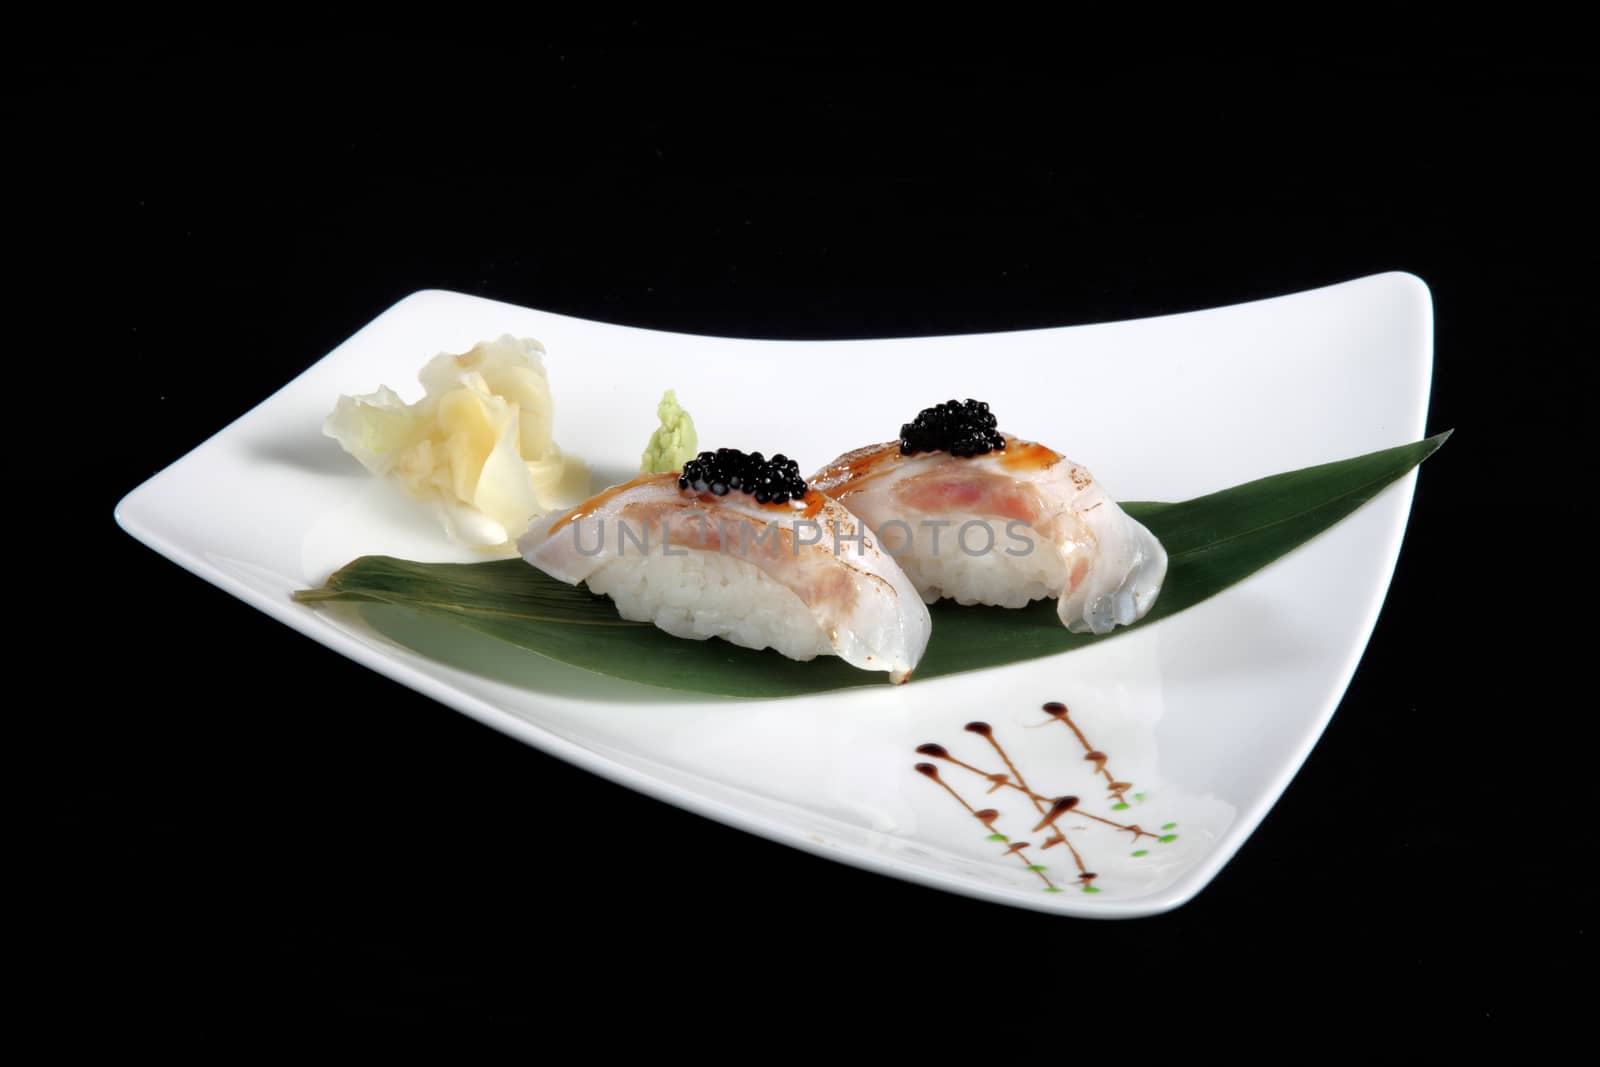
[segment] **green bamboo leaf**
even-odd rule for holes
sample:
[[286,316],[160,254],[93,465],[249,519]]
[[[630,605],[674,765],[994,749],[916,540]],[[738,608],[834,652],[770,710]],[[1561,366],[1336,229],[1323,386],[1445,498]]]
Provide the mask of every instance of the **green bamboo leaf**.
[[[887,683],[885,673],[857,671],[832,656],[799,663],[771,651],[755,652],[718,640],[700,642],[673,638],[649,624],[619,619],[610,600],[555,580],[517,559],[470,564],[421,563],[378,556],[357,559],[334,574],[323,588],[297,592],[294,599],[309,604],[333,602],[389,605],[470,628],[535,653],[603,674],[677,690],[743,697],[776,697]],[[1449,436],[1448,432],[1416,443],[1265,478],[1181,503],[1125,503],[1124,508],[1154,531],[1169,553],[1169,575],[1155,606],[1141,622],[1101,636],[1071,633],[1059,624],[1053,600],[1042,600],[1020,610],[959,606],[947,601],[932,606],[933,634],[916,680],[1058,654],[1156,622],[1220,593],[1334,525],[1437,450]]]

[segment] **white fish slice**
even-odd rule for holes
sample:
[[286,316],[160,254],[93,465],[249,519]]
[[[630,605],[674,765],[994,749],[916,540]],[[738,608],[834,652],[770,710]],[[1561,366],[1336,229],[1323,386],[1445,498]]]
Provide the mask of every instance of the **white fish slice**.
[[680,489],[677,473],[645,475],[600,493],[568,513],[539,520],[517,543],[526,561],[553,577],[572,584],[582,581],[613,599],[623,617],[652,622],[676,636],[698,639],[717,637],[751,648],[774,648],[796,660],[830,653],[861,669],[888,671],[893,682],[906,681],[925,650],[932,629],[929,614],[912,582],[858,519],[838,503],[813,490],[799,500],[762,504],[742,491],[719,496]]
[[1154,534],[1123,511],[1084,468],[1043,445],[1004,435],[1005,449],[962,458],[943,451],[902,454],[899,441],[869,446],[843,455],[814,475],[809,484],[838,500],[876,530],[928,603],[947,597],[962,603],[1017,607],[1046,596],[1057,597],[1059,618],[1071,631],[1101,634],[1141,618],[1154,603],[1166,575],[1167,554]]

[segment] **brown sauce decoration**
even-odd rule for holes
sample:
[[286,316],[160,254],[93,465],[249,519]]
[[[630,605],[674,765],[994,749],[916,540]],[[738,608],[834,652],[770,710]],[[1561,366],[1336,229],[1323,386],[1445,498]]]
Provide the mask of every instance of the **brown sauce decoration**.
[[1043,710],[1054,719],[1061,722],[1070,729],[1085,750],[1084,759],[1093,763],[1095,773],[1103,776],[1108,784],[1108,792],[1115,797],[1118,805],[1114,810],[1125,810],[1129,805],[1125,793],[1133,788],[1133,783],[1118,780],[1107,767],[1108,756],[1094,747],[1071,717],[1070,711],[1064,703],[1051,701],[1043,705]]
[[[1047,796],[1033,789],[988,722],[972,721],[963,726],[963,731],[984,738],[1007,768],[1004,773],[988,771],[954,756],[944,745],[932,741],[918,746],[915,752],[952,764],[990,783],[989,794],[1005,787],[1025,795],[1039,817],[1030,833],[1048,832],[1049,836],[1038,846],[1040,852],[1062,844],[1072,858],[1077,874],[1076,883],[1087,893],[1101,892],[1094,883],[1100,876],[1090,870],[1059,820],[1068,813],[1131,834],[1134,842],[1145,836],[1167,844],[1178,835],[1150,833],[1137,824],[1125,824],[1083,809],[1078,795]],[[1116,779],[1106,767],[1110,756],[1093,746],[1072,718],[1065,704],[1051,701],[1043,706],[1047,713],[1066,724],[1085,751],[1085,759],[1094,764],[1093,773],[1107,780],[1109,792],[1119,800],[1116,809],[1128,808],[1124,795],[1134,784]],[[992,808],[976,810],[941,776],[935,763],[918,763],[914,769],[936,781],[991,831],[990,838],[1008,844],[1003,855],[1021,855],[1034,843],[1023,840],[1015,841],[993,830],[1001,812]],[[1060,892],[1060,888],[1049,882],[1043,864],[1029,864],[1029,868],[1047,882],[1047,891]],[[1162,829],[1172,829],[1171,822]]]
[[1033,827],[1033,832],[1037,832],[1053,825],[1059,817],[1077,806],[1079,802],[1079,798],[1075,796],[1065,796],[1056,799],[1039,823]]
[[[990,789],[991,793],[1002,784],[1010,784],[1013,779],[1016,788],[1026,794],[1037,812],[1042,815],[1046,814],[1043,801],[1028,785],[1025,779],[1002,745],[994,738],[992,726],[986,722],[977,721],[966,724],[964,730],[984,737],[1006,765],[1008,774],[1002,775],[988,775],[991,781],[999,781]],[[1041,852],[1057,844],[1064,845],[1080,873],[1086,869],[1080,854],[1068,839],[1065,831],[1052,826],[1053,834],[1041,847]],[[1034,833],[1042,827],[1036,825]]]
[[[1009,837],[994,830],[994,824],[1000,813],[994,809],[975,809],[947,782],[940,776],[937,766],[929,763],[917,763],[914,769],[918,772],[935,781],[971,814],[990,831],[990,836],[1009,843]],[[1004,854],[1017,855],[1045,884],[1048,890],[1057,890],[1055,886],[1041,866],[1028,863],[1027,858],[1022,856],[1019,849],[1009,846]]]

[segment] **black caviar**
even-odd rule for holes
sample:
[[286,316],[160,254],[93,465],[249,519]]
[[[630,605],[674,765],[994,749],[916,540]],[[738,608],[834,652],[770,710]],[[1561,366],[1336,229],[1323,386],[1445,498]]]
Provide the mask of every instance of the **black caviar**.
[[797,462],[778,453],[768,460],[759,452],[745,453],[735,449],[724,448],[714,451],[703,451],[694,459],[685,464],[678,481],[679,489],[722,496],[731,491],[744,492],[754,497],[757,502],[781,504],[804,497],[808,489],[807,484],[800,476]]
[[1005,437],[996,429],[997,421],[987,403],[969,399],[964,402],[953,400],[922,410],[913,421],[902,426],[900,434],[900,452],[908,455],[922,452],[945,451],[956,457],[974,457],[1005,448]]

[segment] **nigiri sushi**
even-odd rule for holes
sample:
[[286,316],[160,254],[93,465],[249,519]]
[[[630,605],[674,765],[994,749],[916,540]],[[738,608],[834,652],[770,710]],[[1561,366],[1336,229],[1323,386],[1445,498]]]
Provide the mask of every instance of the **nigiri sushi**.
[[1140,619],[1154,603],[1166,574],[1167,554],[1155,536],[1116,505],[1087,470],[1049,448],[1001,432],[986,403],[971,400],[935,405],[902,427],[900,440],[864,447],[839,457],[812,477],[810,485],[842,503],[877,532],[883,548],[894,556],[927,602],[949,597],[960,603],[1020,608],[1033,600],[1054,596],[1060,621],[1072,631],[1102,634]]
[[748,648],[772,648],[797,661],[832,653],[859,669],[888,671],[892,682],[906,681],[926,648],[932,623],[920,595],[894,559],[879,548],[855,515],[805,484],[793,459],[723,449],[701,453],[680,472],[644,475],[604,491],[566,513],[538,521],[517,543],[526,561],[555,578],[611,597],[623,618],[651,622],[674,636],[699,640],[717,637]]

